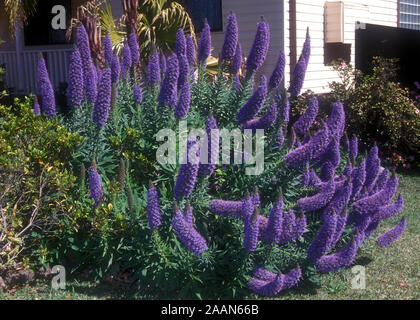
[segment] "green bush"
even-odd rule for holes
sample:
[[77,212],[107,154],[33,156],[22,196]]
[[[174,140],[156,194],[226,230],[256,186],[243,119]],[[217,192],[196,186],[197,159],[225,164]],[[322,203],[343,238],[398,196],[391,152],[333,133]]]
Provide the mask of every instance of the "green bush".
[[79,134],[71,134],[56,121],[46,121],[44,117],[35,116],[30,105],[32,101],[28,98],[23,102],[15,98],[14,105],[10,106],[0,105],[0,209],[1,213],[0,234],[0,267],[11,267],[25,258],[35,257],[34,253],[40,246],[37,234],[41,233],[47,237],[56,231],[61,220],[69,214],[68,206],[72,201],[69,192],[74,184],[75,178],[65,167],[65,163],[69,160],[74,149],[81,140]]
[[373,66],[372,73],[368,75],[363,75],[351,66],[344,63],[335,65],[335,70],[339,72],[340,82],[332,82],[330,86],[333,97],[343,102],[346,108],[347,120],[347,130],[349,135],[353,133],[357,134],[363,142],[369,142],[375,141],[388,145],[407,156],[420,155],[420,115],[417,104],[410,96],[409,90],[402,87],[396,80],[397,61],[393,59],[387,59],[375,57],[372,62]]

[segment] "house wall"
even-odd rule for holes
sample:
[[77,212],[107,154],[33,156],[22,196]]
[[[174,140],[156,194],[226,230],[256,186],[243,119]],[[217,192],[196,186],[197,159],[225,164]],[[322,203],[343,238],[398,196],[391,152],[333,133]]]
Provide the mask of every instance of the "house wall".
[[[251,0],[222,0],[223,30],[225,30],[228,16],[231,11],[235,13],[237,18],[239,31],[239,38],[244,56],[247,56],[251,48],[255,36],[257,24],[262,15],[269,24],[271,37],[270,46],[265,63],[261,69],[261,72],[269,76],[277,60],[278,54],[284,47],[284,40],[283,1],[277,0],[263,0],[259,1]],[[212,32],[212,38],[213,56],[218,57],[222,47],[224,38],[224,32]]]
[[[297,28],[297,54],[299,57],[305,38],[307,26],[310,28],[311,42],[312,50],[304,85],[303,91],[310,89],[317,93],[321,93],[328,92],[328,83],[339,79],[331,67],[324,65],[324,7],[325,1],[319,0],[296,0],[296,6]],[[398,15],[397,4],[398,0],[344,0],[344,43],[351,43],[352,54],[351,55],[351,61],[354,66],[355,60],[355,21],[397,27]],[[290,54],[289,45],[289,1],[285,1],[285,12],[284,31],[286,47],[286,56],[288,59]],[[289,66],[286,69],[286,85],[290,80]]]

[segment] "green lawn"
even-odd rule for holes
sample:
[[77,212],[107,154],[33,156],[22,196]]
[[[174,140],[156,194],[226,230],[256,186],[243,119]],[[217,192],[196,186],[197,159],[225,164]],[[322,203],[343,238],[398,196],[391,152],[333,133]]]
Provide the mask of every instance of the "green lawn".
[[[319,288],[309,288],[301,287],[282,294],[275,299],[308,299],[312,300],[331,299],[420,299],[420,175],[418,174],[400,175],[400,185],[399,190],[405,198],[405,207],[402,215],[407,218],[408,226],[406,231],[402,237],[388,248],[379,248],[374,240],[367,241],[359,252],[355,264],[362,265],[366,268],[366,290],[353,290],[351,284],[352,274],[350,269],[328,274],[322,277],[322,282]],[[139,298],[134,289],[126,286],[107,283],[98,284],[84,280],[83,281],[72,280],[67,285],[66,290],[52,290],[49,282],[37,282],[29,286],[14,288],[0,294],[0,299],[132,299]],[[382,222],[375,236],[393,227],[401,217],[401,216]]]

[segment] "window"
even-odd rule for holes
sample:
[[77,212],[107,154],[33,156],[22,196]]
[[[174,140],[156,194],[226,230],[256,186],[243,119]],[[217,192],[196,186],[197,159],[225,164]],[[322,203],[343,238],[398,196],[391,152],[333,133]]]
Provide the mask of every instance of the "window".
[[203,28],[205,19],[207,18],[211,31],[223,31],[222,12],[222,7],[221,0],[184,0],[182,2],[189,14],[194,24],[196,32],[201,32],[202,28]]
[[62,44],[67,44],[66,31],[69,26],[71,15],[71,1],[65,0],[44,0],[38,2],[37,10],[35,14],[29,18],[27,22],[24,26],[24,37],[26,46]]
[[399,5],[400,23],[400,27],[409,29],[420,30],[420,0],[400,0]]

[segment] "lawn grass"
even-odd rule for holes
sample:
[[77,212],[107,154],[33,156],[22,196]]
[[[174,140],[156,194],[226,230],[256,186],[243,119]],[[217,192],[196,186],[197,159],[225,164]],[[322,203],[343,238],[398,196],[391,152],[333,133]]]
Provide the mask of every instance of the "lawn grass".
[[[407,230],[399,240],[387,248],[380,248],[375,241],[376,237],[394,226],[401,219],[401,215],[382,222],[376,233],[364,244],[359,253],[354,265],[364,265],[366,272],[366,288],[362,290],[352,289],[351,280],[353,276],[350,269],[328,274],[322,276],[320,286],[316,288],[308,288],[301,286],[280,295],[275,299],[289,300],[293,299],[318,300],[332,300],[387,299],[420,299],[420,173],[415,173],[400,175],[399,191],[404,197],[405,205],[402,215],[407,218]],[[66,290],[53,290],[49,282],[39,281],[33,284],[0,292],[0,299],[40,299],[58,300],[136,299],[140,298],[133,288],[123,285],[116,285],[105,282],[100,284],[90,281],[71,280],[67,284]]]

